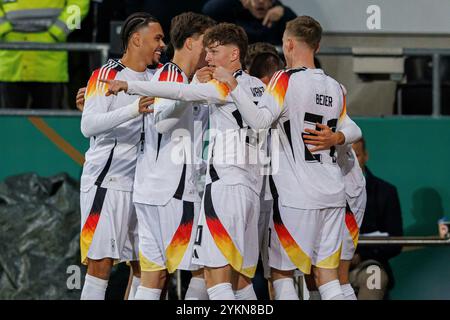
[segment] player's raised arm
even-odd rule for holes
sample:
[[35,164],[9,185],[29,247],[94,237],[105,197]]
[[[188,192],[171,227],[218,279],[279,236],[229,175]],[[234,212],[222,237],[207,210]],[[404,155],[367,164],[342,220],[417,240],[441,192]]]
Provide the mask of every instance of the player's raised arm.
[[103,85],[98,79],[99,70],[94,72],[89,81],[85,98],[85,106],[82,114],[81,125],[81,132],[86,137],[96,136],[112,129],[123,123],[128,121],[136,117],[141,113],[147,113],[154,111],[146,108],[153,103],[153,98],[137,98],[135,102],[122,108],[112,111],[108,111],[113,100],[113,96],[104,96],[108,89],[108,87]]
[[149,85],[144,82],[132,81],[128,83],[128,94],[143,94],[143,92],[153,92],[152,96],[183,101],[205,101],[209,103],[217,103],[221,104],[232,101],[229,95],[229,91],[226,85],[214,80],[204,84],[192,84],[170,83],[153,83]]
[[337,126],[336,130],[343,133],[345,139],[343,144],[352,144],[361,139],[362,135],[362,131],[357,125],[347,114],[347,106],[346,102],[347,98],[347,92],[345,88],[340,84],[342,91],[342,109]]
[[230,72],[220,66],[214,73],[214,78],[226,84],[231,91],[230,95],[235,103],[245,122],[253,129],[265,129],[270,128],[272,124],[279,116],[284,108],[278,106],[269,90],[272,83],[272,80],[257,107],[252,98],[246,91],[237,81]]
[[337,130],[343,133],[343,134],[345,138],[344,144],[352,144],[356,142],[361,139],[362,136],[362,132],[358,125],[346,114],[342,117],[341,117],[338,123]]
[[204,84],[193,84],[154,82],[150,83],[145,81],[129,81],[129,82],[113,80],[102,80],[102,82],[106,83],[110,86],[106,95],[109,96],[123,91],[131,95],[141,95],[158,97],[168,99],[186,101],[205,101],[209,103],[216,103],[221,104],[229,102],[232,102],[229,92],[228,87],[224,84],[214,80]]

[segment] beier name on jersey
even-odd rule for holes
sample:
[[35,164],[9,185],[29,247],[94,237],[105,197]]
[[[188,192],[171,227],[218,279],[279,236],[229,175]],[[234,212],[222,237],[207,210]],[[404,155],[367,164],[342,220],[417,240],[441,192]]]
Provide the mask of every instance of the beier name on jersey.
[[333,98],[330,96],[318,94],[316,94],[316,104],[325,106],[329,107],[333,107]]

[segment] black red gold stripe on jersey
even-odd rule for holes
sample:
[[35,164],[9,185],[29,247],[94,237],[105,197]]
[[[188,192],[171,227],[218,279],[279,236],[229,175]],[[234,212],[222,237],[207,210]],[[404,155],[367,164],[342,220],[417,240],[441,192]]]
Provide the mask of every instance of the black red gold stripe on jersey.
[[294,161],[295,161],[295,157],[293,145],[292,141],[291,128],[290,124],[290,120],[288,120],[283,123],[283,127],[289,143],[292,153]]
[[173,273],[177,270],[179,265],[183,259],[185,255],[191,239],[193,223],[194,219],[194,203],[185,201],[183,201],[183,212],[181,220],[179,225],[171,241],[166,250],[167,264],[167,268],[169,273]]
[[89,215],[84,224],[82,230],[80,238],[81,259],[81,263],[87,264],[87,255],[95,233],[100,217],[103,205],[105,200],[107,189],[101,187],[97,187],[92,206]]
[[345,221],[346,227],[351,235],[354,246],[355,250],[356,248],[358,243],[359,233],[359,229],[355,216],[350,207],[348,203],[346,205]]
[[242,272],[243,258],[238,249],[235,245],[229,234],[226,229],[221,222],[215,210],[212,199],[211,190],[212,184],[208,184],[206,187],[204,197],[204,208],[207,226],[216,245],[220,251],[235,271]]
[[104,66],[99,69],[95,70],[90,78],[87,86],[86,95],[86,99],[90,98],[97,95],[105,95],[108,89],[108,85],[99,81],[101,79],[114,80],[118,73],[125,68],[120,62],[110,59]]
[[158,133],[157,140],[157,145],[156,160],[158,160],[160,150],[161,146],[161,143],[163,135],[160,133]]
[[297,243],[284,224],[282,220],[279,208],[279,199],[274,197],[273,210],[273,216],[274,228],[281,245],[288,256],[294,265],[302,272],[306,274],[310,274],[311,270],[311,259],[301,248]]
[[83,264],[87,264],[87,255],[95,233],[98,223],[100,219],[101,213],[107,190],[106,188],[102,188],[101,186],[110,168],[114,154],[114,150],[117,144],[117,140],[114,146],[111,150],[106,164],[96,181],[97,190],[96,191],[91,209],[87,219],[83,226],[80,238],[81,260]]
[[272,95],[275,100],[280,108],[284,108],[284,102],[288,87],[291,75],[297,72],[305,71],[307,68],[297,68],[299,69],[294,69],[282,70],[275,73],[268,85],[266,91],[271,95]]
[[188,165],[184,164],[183,167],[182,173],[180,179],[179,184],[175,193],[173,197],[176,199],[182,200],[184,192],[185,187],[185,183],[187,166]]
[[163,69],[160,74],[158,80],[164,82],[184,82],[184,81],[181,69],[178,66],[171,62],[169,62],[163,66]]

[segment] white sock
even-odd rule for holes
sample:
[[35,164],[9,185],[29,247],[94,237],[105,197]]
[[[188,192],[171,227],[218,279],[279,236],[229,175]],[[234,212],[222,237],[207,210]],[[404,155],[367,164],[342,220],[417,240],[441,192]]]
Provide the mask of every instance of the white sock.
[[134,300],[159,300],[161,295],[162,290],[161,289],[149,288],[143,287],[141,284],[138,288],[134,298],[136,299]]
[[239,290],[236,290],[234,293],[236,300],[257,300],[257,299],[252,283],[244,288]]
[[318,290],[311,290],[313,291],[309,291],[309,300],[321,300],[321,298],[320,294]]
[[333,280],[319,287],[319,290],[322,300],[345,300],[345,298],[338,280]]
[[192,277],[189,284],[185,297],[185,300],[209,300],[208,291],[207,291],[205,279],[197,277]]
[[132,281],[130,288],[128,299],[129,300],[135,300],[135,296],[138,288],[141,282],[139,277],[133,276]]
[[299,300],[299,298],[294,286],[294,283],[292,278],[282,278],[284,279],[279,279],[273,282],[273,285],[275,293],[275,300]]
[[341,285],[341,289],[345,298],[345,300],[357,300],[357,298],[355,294],[354,290],[351,285],[352,284],[343,284],[345,285]]
[[103,300],[105,299],[105,295],[106,289],[108,285],[108,280],[105,280],[86,274],[84,285],[82,291],[80,300]]
[[208,289],[207,290],[210,300],[235,300],[235,297],[233,292],[231,283],[220,283]]

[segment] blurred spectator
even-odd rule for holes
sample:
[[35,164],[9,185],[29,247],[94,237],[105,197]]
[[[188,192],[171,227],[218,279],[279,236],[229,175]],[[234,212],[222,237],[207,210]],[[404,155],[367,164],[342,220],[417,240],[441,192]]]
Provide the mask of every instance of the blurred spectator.
[[445,239],[450,238],[450,222],[448,219],[444,218],[443,218],[438,221],[439,236],[441,239]]
[[296,14],[288,7],[284,6],[280,1],[268,0],[210,0],[203,6],[203,13],[210,16],[217,21],[222,22],[230,22],[238,24],[244,28],[248,35],[249,43],[261,42],[265,41],[275,45],[281,45],[284,31],[287,22],[295,18]]
[[127,15],[139,11],[148,12],[157,18],[160,22],[166,36],[165,41],[169,44],[170,25],[172,18],[183,12],[192,12],[201,13],[201,10],[206,0],[182,0],[184,1],[176,0],[125,0]]
[[[366,166],[369,157],[366,149],[365,140],[362,139],[353,145],[356,154],[360,165],[366,178],[367,203],[363,221],[360,230],[360,235],[373,233],[382,234],[386,234],[389,236],[403,236],[402,218],[399,199],[396,187],[387,182],[376,177],[372,173]],[[354,257],[352,263],[350,274],[350,281],[356,292],[359,300],[380,300],[386,298],[387,291],[394,286],[393,273],[388,261],[399,254],[402,250],[401,246],[390,246],[358,246]],[[368,268],[374,265],[380,267],[381,273],[380,289],[370,289],[367,285],[368,278],[373,275],[373,271],[369,273]]]
[[[21,108],[30,106],[34,108],[57,108],[61,107],[64,94],[64,84],[68,82],[68,52],[42,51],[22,51],[0,50],[0,89],[3,102],[1,107],[14,108]],[[74,22],[73,16],[74,12],[70,6],[77,6],[82,19],[86,15],[89,9],[89,0],[19,0],[15,1],[0,1],[0,42],[27,42],[50,43],[61,43],[66,41],[68,35],[73,29],[70,24]]]

